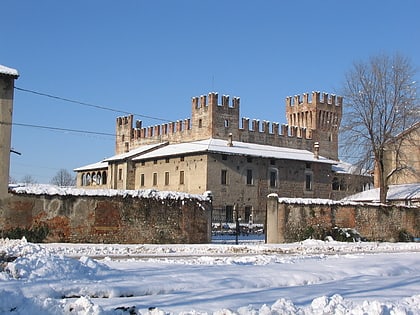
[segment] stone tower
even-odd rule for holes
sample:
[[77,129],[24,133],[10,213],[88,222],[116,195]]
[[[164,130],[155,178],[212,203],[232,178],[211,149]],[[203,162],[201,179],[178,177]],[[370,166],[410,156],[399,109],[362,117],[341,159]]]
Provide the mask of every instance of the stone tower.
[[221,96],[221,104],[218,103],[219,98],[218,93],[213,92],[208,94],[208,96],[204,95],[192,98],[192,121],[193,130],[195,127],[195,138],[200,139],[212,138],[227,139],[231,133],[234,140],[239,140],[239,124],[240,102],[240,97],[233,97],[230,105],[229,96],[225,95]]
[[333,95],[329,95],[326,93],[322,93],[322,99],[320,92],[312,92],[312,97],[310,101],[309,94],[305,93],[302,97],[298,95],[286,98],[286,114],[289,127],[290,126],[298,127],[298,131],[305,127],[307,136],[319,143],[319,154],[330,159],[338,160],[338,132],[342,117],[342,97]]
[[0,65],[0,200],[7,196],[8,190],[10,156],[11,142],[12,116],[13,109],[14,80],[18,78],[18,73],[16,70]]

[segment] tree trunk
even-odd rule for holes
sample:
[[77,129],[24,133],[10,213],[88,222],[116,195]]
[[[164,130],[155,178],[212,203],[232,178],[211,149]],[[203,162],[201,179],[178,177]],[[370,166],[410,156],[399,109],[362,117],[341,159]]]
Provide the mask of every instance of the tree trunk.
[[377,183],[379,184],[379,197],[380,203],[385,204],[386,204],[387,198],[388,187],[387,184],[387,179],[384,173],[383,161],[380,159],[376,159],[375,163],[377,171],[375,173],[378,177]]

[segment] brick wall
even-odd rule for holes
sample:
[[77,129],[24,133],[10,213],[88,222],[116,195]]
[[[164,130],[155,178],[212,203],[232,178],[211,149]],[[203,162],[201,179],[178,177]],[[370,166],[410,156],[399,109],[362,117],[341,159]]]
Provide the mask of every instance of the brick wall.
[[127,196],[93,196],[57,195],[11,194],[9,197],[0,201],[0,234],[18,228],[31,230],[46,226],[48,230],[47,242],[120,243],[207,243],[211,241],[211,203],[206,200],[192,198],[173,199],[169,197],[165,199]]
[[355,230],[363,237],[370,241],[395,241],[399,239],[399,234],[404,231],[415,237],[420,237],[420,208],[393,205],[389,206],[357,203],[348,203],[336,202],[328,200],[319,200],[308,203],[308,200],[300,199],[279,199],[275,193],[268,196],[267,207],[267,243],[280,243],[300,241],[309,230],[318,230],[329,231],[336,227],[341,228],[350,228]]

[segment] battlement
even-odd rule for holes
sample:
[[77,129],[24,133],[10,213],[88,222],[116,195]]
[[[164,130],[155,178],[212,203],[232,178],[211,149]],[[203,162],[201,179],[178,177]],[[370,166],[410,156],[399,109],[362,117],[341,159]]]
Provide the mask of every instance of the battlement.
[[236,97],[231,98],[227,95],[223,95],[219,98],[219,93],[211,92],[211,93],[192,98],[192,114],[191,118],[169,122],[163,124],[144,127],[141,120],[134,121],[132,115],[117,118],[116,154],[128,151],[141,145],[166,141],[176,143],[200,140],[211,138],[226,139],[230,136],[235,141],[240,141],[301,149],[312,150],[314,140],[321,144],[321,155],[336,158],[336,144],[338,140],[338,128],[340,124],[342,108],[342,97],[314,91],[310,96],[307,92],[301,96],[290,97],[286,99],[287,106],[286,111],[287,124],[272,123],[268,121],[260,121],[256,119],[240,118],[239,114],[240,98]]
[[322,93],[318,91],[313,91],[311,95],[311,99],[309,99],[309,93],[305,93],[301,95],[290,96],[286,97],[286,106],[307,105],[332,105],[342,107],[343,97],[333,94],[329,95],[329,94],[324,92]]
[[216,106],[228,108],[232,108],[239,109],[240,99],[239,97],[233,97],[231,103],[229,104],[230,95],[222,95],[221,99],[221,103],[219,103],[219,98],[218,93],[214,92],[209,92],[208,96],[204,95],[198,96],[192,98],[192,105],[193,109],[197,109],[206,107],[211,106]]
[[287,124],[280,124],[276,122],[265,121],[267,120],[262,121],[255,119],[250,120],[249,118],[242,117],[242,125],[240,128],[242,134],[250,133],[251,134],[261,134],[272,135],[273,139],[285,137],[290,138],[300,138],[309,140],[312,139],[310,133],[307,132],[307,128],[303,127],[290,126]]

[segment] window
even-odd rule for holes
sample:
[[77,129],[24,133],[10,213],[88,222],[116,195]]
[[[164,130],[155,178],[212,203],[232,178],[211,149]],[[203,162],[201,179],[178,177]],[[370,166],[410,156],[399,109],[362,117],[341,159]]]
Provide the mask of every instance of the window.
[[305,166],[307,170],[308,169],[311,169],[312,166],[311,163],[307,162]]
[[157,184],[157,173],[153,173],[153,186],[156,186]]
[[245,206],[245,214],[244,223],[252,223],[252,206]]
[[118,180],[120,180],[120,182],[123,178],[123,171],[120,167],[118,170]]
[[102,184],[105,185],[107,184],[107,175],[106,171],[103,171],[102,174]]
[[229,121],[230,120],[226,119],[224,121],[224,126],[225,128],[229,127]]
[[227,160],[227,155],[226,154],[222,154],[222,160]]
[[339,189],[340,191],[340,185],[339,181],[337,177],[334,177],[332,183],[332,190],[338,191]]
[[253,161],[251,157],[248,157],[247,160],[248,163],[252,163],[252,161]]
[[198,124],[198,128],[202,128],[202,119],[199,119]]
[[226,205],[225,209],[226,213],[226,218],[225,216],[226,222],[233,222],[233,206],[231,205]]
[[246,184],[248,185],[252,185],[253,183],[253,173],[251,169],[247,169],[246,178]]
[[140,177],[140,186],[143,187],[145,186],[145,174],[141,174]]
[[227,185],[227,170],[221,170],[221,184],[223,185]]
[[180,159],[181,162],[184,161],[184,156],[181,156]]
[[275,160],[273,159],[270,160],[270,165],[275,165]]
[[179,184],[182,185],[184,184],[184,171],[180,171]]
[[155,159],[154,161],[153,159],[153,164],[157,164],[157,159]]
[[277,172],[275,170],[271,170],[270,173],[270,175],[269,184],[271,188],[275,188],[277,185]]
[[169,172],[165,172],[165,185],[169,185]]
[[169,157],[168,159],[167,157],[165,160],[165,163],[169,163],[170,161]]
[[305,177],[305,190],[308,191],[312,191],[312,175],[310,174],[306,174]]

